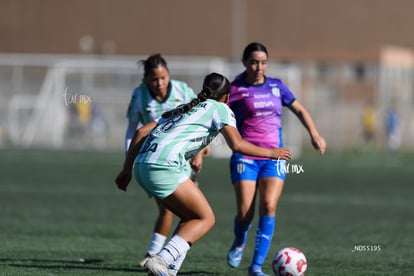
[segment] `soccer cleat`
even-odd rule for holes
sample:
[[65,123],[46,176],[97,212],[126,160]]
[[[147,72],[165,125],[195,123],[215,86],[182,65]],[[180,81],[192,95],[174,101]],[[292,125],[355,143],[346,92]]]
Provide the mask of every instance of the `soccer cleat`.
[[268,276],[270,275],[266,274],[260,270],[254,270],[254,271],[249,268],[248,276]]
[[144,265],[144,269],[148,270],[148,275],[161,276],[170,276],[170,275],[167,263],[165,261],[162,257],[158,255],[153,255],[155,256],[150,257]]
[[243,246],[239,247],[240,246],[235,246],[237,247],[232,247],[228,253],[227,259],[228,265],[235,268],[239,266],[242,259],[243,252],[244,248]]
[[148,252],[144,257],[139,263],[140,266],[143,267],[144,267],[145,263],[147,262],[150,257],[152,257],[152,254],[151,256]]

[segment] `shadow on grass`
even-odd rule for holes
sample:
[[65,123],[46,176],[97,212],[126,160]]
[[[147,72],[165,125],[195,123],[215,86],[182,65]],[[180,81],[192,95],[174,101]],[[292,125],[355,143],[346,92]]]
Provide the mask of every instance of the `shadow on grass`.
[[212,272],[200,271],[187,271],[185,272],[179,272],[179,275],[223,275],[225,274]]
[[114,266],[103,265],[104,260],[98,259],[90,259],[68,260],[41,259],[28,258],[24,259],[14,258],[0,258],[0,263],[14,267],[27,268],[47,269],[74,270],[94,270],[103,271],[126,272],[144,272],[144,270],[138,267],[136,268],[125,268]]
[[[142,268],[138,267],[131,268],[125,267],[103,265],[104,261],[100,259],[90,259],[68,260],[39,259],[29,258],[22,259],[16,258],[0,258],[0,264],[20,268],[48,269],[71,270],[90,270],[114,272],[140,272],[146,275],[146,272]],[[221,275],[218,273],[203,271],[187,271],[185,272],[180,272],[180,275]]]

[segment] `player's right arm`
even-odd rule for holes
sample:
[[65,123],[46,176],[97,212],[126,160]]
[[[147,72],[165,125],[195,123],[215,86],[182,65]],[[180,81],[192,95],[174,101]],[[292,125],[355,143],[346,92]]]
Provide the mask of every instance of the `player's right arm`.
[[221,130],[221,132],[230,148],[234,151],[246,155],[261,157],[276,159],[287,160],[291,159],[292,155],[288,148],[272,148],[270,149],[257,146],[243,139],[240,134],[238,130],[234,127],[229,125],[225,125]]
[[151,130],[157,125],[157,121],[153,121],[136,130],[136,131],[134,136],[132,140],[125,158],[123,168],[121,172],[118,175],[115,181],[119,189],[125,191],[132,177],[132,170],[135,158],[138,154],[141,147],[145,139]]

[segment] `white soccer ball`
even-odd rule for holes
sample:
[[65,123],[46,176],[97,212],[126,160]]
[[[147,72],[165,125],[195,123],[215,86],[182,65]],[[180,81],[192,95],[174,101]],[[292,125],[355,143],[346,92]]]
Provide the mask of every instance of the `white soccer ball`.
[[307,269],[307,261],[305,256],[303,252],[296,248],[292,247],[287,247],[289,248],[284,248],[278,251],[274,256],[272,263],[272,269],[275,276],[300,276],[304,275]]

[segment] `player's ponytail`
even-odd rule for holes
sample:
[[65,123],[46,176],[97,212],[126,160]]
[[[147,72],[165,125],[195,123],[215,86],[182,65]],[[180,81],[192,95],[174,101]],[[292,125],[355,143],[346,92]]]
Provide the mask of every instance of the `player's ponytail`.
[[174,115],[178,115],[189,111],[195,106],[201,102],[203,102],[208,99],[212,99],[217,101],[221,99],[222,97],[230,92],[230,83],[228,79],[222,75],[217,73],[211,73],[205,77],[203,84],[203,88],[196,98],[190,102],[186,104],[181,105],[174,109],[163,113],[162,116],[164,118],[168,118]]
[[163,119],[164,118],[168,118],[175,115],[179,115],[183,113],[185,113],[189,111],[195,106],[201,102],[206,100],[208,98],[205,98],[202,100],[203,97],[200,98],[200,94],[202,93],[199,93],[197,97],[190,102],[186,104],[183,104],[178,106],[174,109],[165,112],[161,115]]

